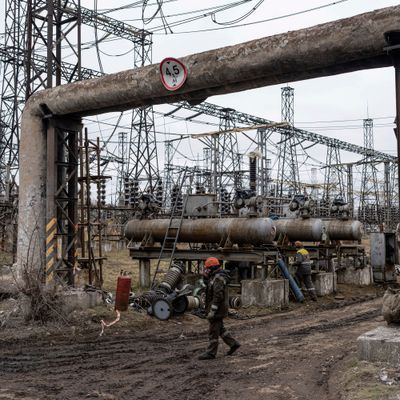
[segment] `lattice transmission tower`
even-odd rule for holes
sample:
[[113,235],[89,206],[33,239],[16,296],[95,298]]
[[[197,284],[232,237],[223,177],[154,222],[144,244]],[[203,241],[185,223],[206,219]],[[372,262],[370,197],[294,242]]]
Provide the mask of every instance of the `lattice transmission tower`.
[[358,219],[363,222],[366,226],[373,227],[383,222],[383,217],[381,214],[379,194],[377,174],[376,162],[368,150],[374,148],[373,125],[373,120],[369,118],[363,121],[364,142],[364,146],[366,149],[363,162],[361,178],[360,201],[358,213]]
[[281,90],[281,120],[289,124],[290,127],[281,132],[279,147],[278,161],[277,182],[277,198],[288,197],[300,193],[300,182],[297,155],[296,151],[298,142],[293,130],[294,126],[294,89],[290,87],[283,87]]
[[[154,117],[153,106],[149,107],[141,107],[133,110],[129,144],[127,174],[129,178],[140,184],[142,190],[154,193],[160,184],[160,177],[158,163],[154,121]],[[134,67],[138,68],[152,63],[152,34],[142,29],[139,39],[135,44],[134,49]]]

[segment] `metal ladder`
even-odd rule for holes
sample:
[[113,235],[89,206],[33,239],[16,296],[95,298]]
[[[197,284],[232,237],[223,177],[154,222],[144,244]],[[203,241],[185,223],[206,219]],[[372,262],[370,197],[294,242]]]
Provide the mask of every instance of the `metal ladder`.
[[[179,215],[175,215],[178,207],[179,196],[176,197],[171,209],[171,214],[168,227],[165,235],[157,262],[156,270],[155,271],[152,282],[151,287],[154,287],[154,284],[156,276],[159,271],[160,264],[163,257],[166,252],[170,250],[170,255],[168,265],[168,269],[170,268],[173,260],[179,236],[183,220],[188,198],[187,194],[184,198],[182,205],[182,209]],[[183,176],[180,182],[179,187],[179,192],[182,193],[182,189],[185,181],[187,172],[187,168],[185,168],[183,172]]]

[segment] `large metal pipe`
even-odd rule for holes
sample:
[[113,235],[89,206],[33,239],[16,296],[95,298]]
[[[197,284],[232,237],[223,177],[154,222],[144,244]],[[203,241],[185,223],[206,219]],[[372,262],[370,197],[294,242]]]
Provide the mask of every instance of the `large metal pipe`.
[[158,64],[109,75],[101,78],[60,86],[34,94],[28,101],[23,112],[21,135],[18,250],[18,267],[28,264],[39,269],[45,259],[45,234],[46,214],[45,210],[46,188],[46,132],[42,117],[67,115],[84,116],[98,114],[113,110],[120,111],[142,106],[187,100],[191,102],[199,102],[212,95],[235,92],[268,85],[337,74],[363,69],[391,66],[391,60],[383,50],[385,44],[382,32],[399,29],[400,5],[300,30],[277,35],[181,58],[188,71],[188,77],[184,86],[174,93],[168,92],[161,83]]
[[274,223],[277,229],[276,234],[276,240],[278,240],[280,235],[285,235],[290,241],[294,241],[298,240],[303,241],[313,241],[317,242],[321,241],[326,237],[331,240],[347,240],[356,241],[361,240],[363,232],[363,226],[361,222],[352,220],[347,221],[335,220],[324,220],[312,218],[308,219],[289,218],[287,219],[281,219],[274,221]]
[[323,231],[323,227],[322,220],[310,218],[311,219],[289,218],[287,219],[283,219],[275,220],[274,223],[276,227],[276,240],[278,240],[280,236],[285,236],[291,241],[301,240],[302,241],[318,241],[322,240]]
[[[271,219],[267,218],[223,218],[219,219],[209,219],[183,220],[178,240],[181,242],[204,243],[224,243],[228,241],[232,244],[244,244],[259,245],[271,243],[274,239],[276,230]],[[132,220],[128,222],[125,228],[125,237],[130,240],[135,241],[141,241],[146,237],[151,236],[157,242],[162,242],[166,234],[169,224],[169,219],[156,219],[154,220]]]
[[357,241],[361,240],[364,231],[362,223],[358,221],[352,220],[345,221],[337,220],[324,220],[323,224],[327,237],[331,240],[344,240]]

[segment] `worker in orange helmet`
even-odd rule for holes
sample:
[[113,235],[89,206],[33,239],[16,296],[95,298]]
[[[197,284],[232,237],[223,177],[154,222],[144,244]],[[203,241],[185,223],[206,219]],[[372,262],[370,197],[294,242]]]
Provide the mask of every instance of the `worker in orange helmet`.
[[209,327],[209,344],[206,352],[199,356],[199,360],[207,360],[214,359],[217,353],[219,336],[230,348],[225,355],[232,355],[240,346],[239,342],[235,340],[225,328],[222,319],[228,315],[228,291],[229,275],[226,271],[222,269],[218,259],[214,257],[210,257],[205,260],[203,271],[203,279],[206,284],[206,292],[205,305]]

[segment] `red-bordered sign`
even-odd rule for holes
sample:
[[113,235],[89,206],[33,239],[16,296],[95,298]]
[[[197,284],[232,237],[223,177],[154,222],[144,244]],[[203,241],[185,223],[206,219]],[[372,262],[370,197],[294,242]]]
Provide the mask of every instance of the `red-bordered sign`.
[[166,89],[170,91],[174,91],[180,88],[185,83],[187,76],[187,72],[186,68],[179,60],[169,57],[163,60],[160,64],[161,81]]

